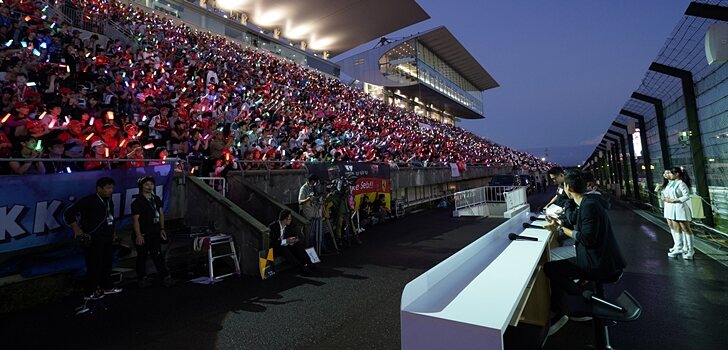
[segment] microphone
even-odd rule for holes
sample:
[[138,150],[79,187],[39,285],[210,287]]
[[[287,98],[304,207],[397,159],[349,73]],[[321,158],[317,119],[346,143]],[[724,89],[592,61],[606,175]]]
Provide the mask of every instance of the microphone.
[[531,216],[530,219],[530,221],[546,221],[546,219],[542,219],[535,216]]
[[537,240],[539,239],[534,237],[524,236],[518,235],[514,233],[510,233],[508,236],[509,239],[513,241],[516,240],[539,241]]
[[523,223],[523,228],[532,228],[543,229],[545,228],[544,226],[529,224],[531,223]]
[[596,302],[608,307],[617,311],[623,312],[626,310],[622,307],[614,304],[600,298],[594,295],[594,292],[590,290],[585,290],[582,294],[585,299]]

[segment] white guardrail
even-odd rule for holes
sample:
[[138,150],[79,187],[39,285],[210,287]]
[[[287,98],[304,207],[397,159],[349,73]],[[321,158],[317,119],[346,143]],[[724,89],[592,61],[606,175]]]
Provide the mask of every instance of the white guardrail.
[[527,194],[525,186],[487,186],[454,193],[454,199],[455,205],[454,216],[489,216],[490,212],[487,204],[494,203],[498,203],[505,204],[505,211],[510,211],[523,206],[527,203]]

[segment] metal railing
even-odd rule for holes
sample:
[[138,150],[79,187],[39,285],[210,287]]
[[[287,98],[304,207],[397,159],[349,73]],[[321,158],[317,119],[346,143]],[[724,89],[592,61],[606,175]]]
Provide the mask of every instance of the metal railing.
[[507,210],[515,209],[527,203],[527,194],[525,186],[516,187],[509,191],[503,192],[505,199]]
[[478,215],[483,215],[487,216],[487,208],[484,207],[487,204],[485,187],[456,192],[454,195],[454,200],[455,208],[454,212],[456,216],[471,215],[480,216]]
[[[73,164],[93,162],[98,162],[105,165],[100,169],[92,169],[95,170],[106,170],[113,169],[115,164],[124,163],[142,163],[145,165],[176,164],[184,163],[183,159],[176,158],[154,159],[132,159],[120,158],[116,159],[102,158],[0,158],[0,163],[12,163],[10,162],[26,163],[30,162],[32,167],[33,163],[42,163],[44,167],[56,163],[64,163],[58,171],[52,173],[72,173],[75,171],[65,164]],[[0,175],[1,176],[22,176],[26,174],[10,174],[8,175]],[[75,170],[81,172],[91,170]],[[48,173],[46,168],[45,174]],[[33,174],[38,174],[34,172]]]
[[226,178],[222,177],[196,177],[206,183],[218,192],[224,197],[226,197],[227,189],[227,185]]

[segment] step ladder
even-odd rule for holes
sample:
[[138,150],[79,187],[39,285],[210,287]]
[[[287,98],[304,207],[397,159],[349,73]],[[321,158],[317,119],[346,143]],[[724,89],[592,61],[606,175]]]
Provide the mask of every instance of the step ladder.
[[[207,249],[208,265],[208,276],[197,278],[191,281],[196,283],[207,284],[213,284],[220,281],[222,278],[234,275],[240,275],[239,259],[238,258],[235,247],[233,237],[227,234],[219,234],[200,238],[204,240],[201,244]],[[218,276],[215,276],[214,267],[214,261],[221,258],[232,258],[235,267],[235,271],[230,273]],[[219,255],[215,255],[215,246],[225,245],[226,243],[229,247],[230,251]]]

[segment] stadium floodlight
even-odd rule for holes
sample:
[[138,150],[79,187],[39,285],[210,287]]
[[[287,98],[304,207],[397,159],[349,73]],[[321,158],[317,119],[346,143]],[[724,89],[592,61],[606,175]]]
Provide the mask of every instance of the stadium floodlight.
[[227,10],[235,10],[240,8],[243,4],[247,2],[247,0],[217,0],[216,4],[219,8]]

